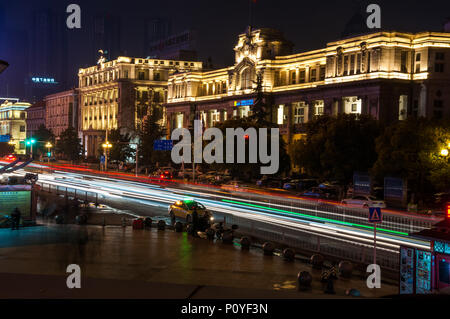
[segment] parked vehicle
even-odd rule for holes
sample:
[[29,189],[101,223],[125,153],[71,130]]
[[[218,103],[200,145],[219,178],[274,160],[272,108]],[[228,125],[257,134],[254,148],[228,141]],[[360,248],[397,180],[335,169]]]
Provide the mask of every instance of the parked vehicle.
[[341,201],[344,204],[353,205],[366,208],[371,207],[376,207],[385,208],[386,206],[385,201],[376,199],[376,197],[369,195],[358,195],[350,198],[347,198]]
[[313,198],[320,199],[337,200],[338,198],[338,192],[337,190],[333,188],[321,187],[314,187],[309,190],[300,193],[300,196]]
[[188,199],[184,200],[178,200],[173,204],[169,206],[169,215],[173,226],[177,220],[181,220],[187,223],[190,223],[194,220],[192,215],[195,209],[197,212],[200,223],[205,227],[211,223],[214,219],[212,213],[206,209],[204,205],[192,199]]

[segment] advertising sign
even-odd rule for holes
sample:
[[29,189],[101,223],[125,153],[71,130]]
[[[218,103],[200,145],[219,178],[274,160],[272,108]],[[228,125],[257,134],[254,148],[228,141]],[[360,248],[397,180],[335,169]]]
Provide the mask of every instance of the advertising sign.
[[414,248],[401,247],[400,254],[400,294],[414,294]]
[[235,107],[244,106],[249,106],[253,105],[254,101],[253,99],[247,99],[249,100],[234,101],[234,105]]
[[0,191],[0,218],[6,215],[10,216],[16,207],[20,210],[22,218],[26,219],[31,217],[31,191],[16,191],[13,190],[9,191]]
[[429,252],[418,250],[416,250],[416,294],[423,294],[430,293],[432,288],[431,285],[432,260],[432,254]]
[[356,195],[370,195],[371,193],[371,180],[369,175],[368,174],[360,173],[355,172],[353,178],[353,186],[354,184],[353,190],[353,194]]
[[396,204],[401,205],[405,205],[407,200],[407,188],[406,181],[400,178],[385,177],[384,182],[384,197],[385,201]]
[[173,146],[173,141],[171,140],[155,140],[154,143],[154,150],[164,151],[168,151],[172,150]]

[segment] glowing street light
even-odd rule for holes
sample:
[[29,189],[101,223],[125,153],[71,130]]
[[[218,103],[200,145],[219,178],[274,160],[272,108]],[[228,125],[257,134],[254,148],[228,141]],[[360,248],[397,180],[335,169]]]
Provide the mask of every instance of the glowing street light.
[[447,149],[442,149],[440,153],[441,156],[446,157],[449,155],[449,150]]
[[102,144],[103,149],[104,147],[105,161],[105,171],[107,171],[108,154],[109,149],[112,148],[112,144],[108,141],[104,141],[106,142]]
[[48,141],[45,145],[46,149],[47,147],[48,153],[47,152],[48,159],[48,164],[50,161],[51,152],[50,149],[54,146],[49,142]]

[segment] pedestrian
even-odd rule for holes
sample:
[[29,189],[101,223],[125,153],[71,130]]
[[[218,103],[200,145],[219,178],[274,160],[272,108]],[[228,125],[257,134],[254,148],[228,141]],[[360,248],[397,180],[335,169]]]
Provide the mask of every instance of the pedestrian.
[[21,216],[21,214],[20,210],[16,207],[12,213],[11,212],[12,229],[12,230],[19,229],[19,225]]
[[193,234],[196,235],[198,230],[198,213],[196,208],[194,207],[193,213],[192,216],[192,222],[193,230]]

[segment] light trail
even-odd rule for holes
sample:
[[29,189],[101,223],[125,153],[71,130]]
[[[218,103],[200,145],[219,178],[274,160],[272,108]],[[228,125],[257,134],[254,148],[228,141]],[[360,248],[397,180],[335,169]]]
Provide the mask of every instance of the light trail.
[[[96,177],[64,172],[54,172],[53,175],[41,173],[39,181],[61,187],[66,187],[98,194],[104,197],[127,201],[132,200],[145,205],[164,208],[176,201],[188,196],[200,201],[211,211],[232,215],[254,221],[265,223],[270,229],[270,225],[276,225],[294,231],[300,231],[312,233],[328,238],[359,244],[369,247],[373,244],[373,234],[369,226],[337,221],[332,219],[322,218],[317,219],[313,216],[264,206],[264,202],[246,200],[232,201],[229,196],[221,196],[221,200],[216,200],[217,195],[171,188],[165,188],[155,185],[127,181],[106,177]],[[409,238],[406,233],[390,231],[386,233],[379,233],[377,237],[378,249],[398,253],[399,244],[407,244],[423,249],[429,249],[429,242]]]

